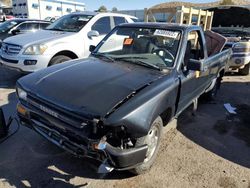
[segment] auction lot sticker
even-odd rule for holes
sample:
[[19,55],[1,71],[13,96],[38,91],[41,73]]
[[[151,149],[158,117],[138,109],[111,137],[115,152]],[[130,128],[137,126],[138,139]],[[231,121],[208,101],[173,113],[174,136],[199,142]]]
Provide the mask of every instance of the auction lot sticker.
[[164,30],[156,29],[154,33],[154,35],[162,36],[170,38],[175,38],[173,39],[177,38],[177,37],[179,33],[179,32],[170,31],[168,30]]

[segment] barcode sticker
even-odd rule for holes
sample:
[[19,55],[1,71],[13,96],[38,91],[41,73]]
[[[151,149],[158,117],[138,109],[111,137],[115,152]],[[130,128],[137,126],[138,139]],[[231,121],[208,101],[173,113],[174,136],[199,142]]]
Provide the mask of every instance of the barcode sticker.
[[170,38],[172,38],[176,39],[178,36],[179,32],[177,32],[166,30],[162,30],[156,29],[154,33],[154,35],[163,36]]

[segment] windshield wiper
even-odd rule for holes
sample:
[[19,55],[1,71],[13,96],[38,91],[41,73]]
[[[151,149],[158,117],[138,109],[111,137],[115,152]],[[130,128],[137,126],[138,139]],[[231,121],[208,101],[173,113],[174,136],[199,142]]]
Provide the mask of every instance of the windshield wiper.
[[116,61],[111,57],[105,54],[101,53],[92,53],[91,55],[95,56],[93,57],[101,58],[105,58],[111,61],[112,62]]
[[117,57],[113,59],[117,60],[121,60],[134,59],[148,59],[146,57],[136,56],[127,56],[129,57],[126,56],[124,57]]
[[[140,59],[145,59],[147,58],[139,57],[140,58],[132,57],[121,57],[119,58],[115,58],[115,60],[121,60],[127,62],[134,63],[138,65],[144,66],[149,68],[157,70],[162,71],[162,68],[158,66],[152,64],[139,60]],[[133,60],[131,59],[135,58],[138,60]]]

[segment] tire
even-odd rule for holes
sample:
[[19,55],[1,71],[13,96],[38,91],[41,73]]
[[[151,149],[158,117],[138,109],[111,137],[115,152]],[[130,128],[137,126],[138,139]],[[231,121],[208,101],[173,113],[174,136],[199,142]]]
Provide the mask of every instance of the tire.
[[55,64],[63,63],[63,62],[71,60],[72,58],[69,57],[64,55],[59,55],[54,57],[53,57],[50,62],[49,65],[50,66],[57,65]]
[[249,63],[246,65],[245,66],[243,69],[239,69],[239,73],[242,75],[246,75],[245,76],[249,75],[250,69],[250,63]]
[[[161,134],[162,134],[163,121],[162,121],[161,117],[158,116],[152,124],[150,129],[147,135],[143,137],[138,138],[135,144],[135,147],[150,143],[148,142],[151,142],[151,147],[150,149],[150,145],[148,145],[149,147],[145,158],[143,163],[131,170],[131,172],[135,174],[136,175],[142,174],[149,170],[152,166],[157,156],[158,150],[159,152]],[[155,135],[157,136],[157,140],[155,137],[156,140],[152,141],[153,137],[151,136]],[[152,142],[153,141],[153,144]]]

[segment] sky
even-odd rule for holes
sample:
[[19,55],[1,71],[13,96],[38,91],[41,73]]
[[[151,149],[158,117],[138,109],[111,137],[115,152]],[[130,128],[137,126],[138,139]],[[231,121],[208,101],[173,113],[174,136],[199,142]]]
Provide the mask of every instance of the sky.
[[[148,8],[160,3],[166,2],[170,2],[170,0],[129,0],[78,0],[76,1],[83,2],[84,2],[86,6],[86,9],[90,11],[96,10],[102,5],[106,6],[109,9],[107,10],[111,10],[113,7],[117,7],[119,11],[120,10],[131,10]],[[183,0],[183,1],[195,3],[203,3],[217,1],[215,0]]]

